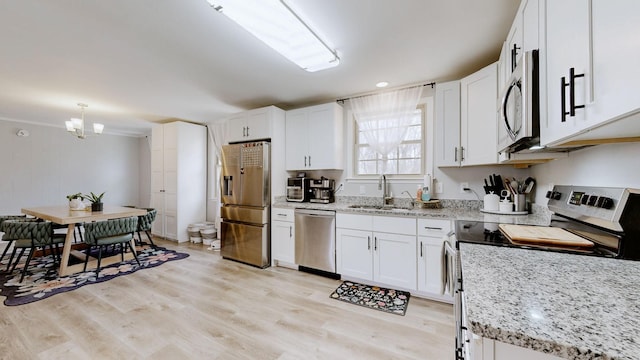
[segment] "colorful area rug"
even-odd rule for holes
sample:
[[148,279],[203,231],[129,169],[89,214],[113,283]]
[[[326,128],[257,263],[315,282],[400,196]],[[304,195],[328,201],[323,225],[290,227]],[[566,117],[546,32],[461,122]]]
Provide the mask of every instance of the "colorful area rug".
[[57,268],[54,268],[52,256],[38,257],[32,259],[25,277],[21,283],[19,282],[24,263],[19,264],[13,272],[5,272],[6,264],[0,273],[0,296],[5,296],[4,304],[10,306],[28,304],[61,293],[70,291],[86,285],[108,281],[118,276],[127,275],[139,270],[158,266],[170,261],[188,258],[188,254],[180,253],[160,247],[154,249],[150,247],[138,251],[139,266],[134,259],[101,268],[100,273],[96,276],[95,270],[62,277],[58,277]]
[[349,281],[345,281],[331,294],[331,298],[373,309],[404,316],[410,299],[410,293],[403,291],[361,284]]

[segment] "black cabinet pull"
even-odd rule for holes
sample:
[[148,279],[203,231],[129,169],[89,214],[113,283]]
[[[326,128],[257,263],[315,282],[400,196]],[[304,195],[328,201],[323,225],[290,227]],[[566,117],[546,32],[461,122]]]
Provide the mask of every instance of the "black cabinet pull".
[[[575,110],[585,108],[585,104],[579,105],[575,105],[575,79],[580,78],[586,76],[583,74],[575,74],[575,68],[571,67],[569,75],[569,83],[566,82],[566,77],[561,77],[561,109],[562,115],[561,122],[565,122],[567,114],[568,115],[574,118],[575,114]],[[569,112],[566,111],[566,92],[565,88],[569,85]]]
[[371,248],[371,241],[370,236],[367,237],[368,241],[368,250],[372,249]]
[[585,105],[575,105],[575,79],[578,78],[583,77],[586,75],[584,73],[575,75],[575,68],[571,67],[573,68],[570,68],[570,116],[575,116],[575,110],[578,109],[585,108]]
[[513,44],[513,47],[511,51],[511,72],[513,72],[513,71],[517,65],[517,61],[516,61],[519,48],[520,50],[521,48],[516,45],[518,44]]
[[420,245],[420,256],[422,259],[423,255],[423,244],[421,240]]
[[455,147],[454,152],[454,162],[457,162],[458,160],[458,147]]

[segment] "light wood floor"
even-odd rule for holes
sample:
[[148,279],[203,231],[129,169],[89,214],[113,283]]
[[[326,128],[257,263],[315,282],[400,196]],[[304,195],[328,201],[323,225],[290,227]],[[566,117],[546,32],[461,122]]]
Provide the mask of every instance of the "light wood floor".
[[199,244],[185,244],[156,240],[159,245],[189,253],[189,258],[164,264],[158,267],[144,270],[103,283],[90,285],[31,304],[11,307],[0,305],[0,359],[453,359],[454,323],[452,306],[412,296],[405,316],[389,314],[337,301],[328,296],[341,282],[284,268],[259,269],[220,258],[219,253]]

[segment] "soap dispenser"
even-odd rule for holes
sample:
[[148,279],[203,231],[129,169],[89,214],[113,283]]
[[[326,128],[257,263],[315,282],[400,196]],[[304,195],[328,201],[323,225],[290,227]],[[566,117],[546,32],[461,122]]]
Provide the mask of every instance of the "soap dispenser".
[[430,190],[429,186],[428,185],[424,185],[422,189],[421,200],[424,201],[428,201],[431,199]]

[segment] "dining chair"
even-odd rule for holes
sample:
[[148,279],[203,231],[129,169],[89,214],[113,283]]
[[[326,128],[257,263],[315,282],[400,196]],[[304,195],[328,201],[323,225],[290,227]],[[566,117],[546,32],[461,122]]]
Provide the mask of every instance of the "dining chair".
[[[43,250],[43,256],[46,255],[46,248],[49,247],[54,260],[54,264],[58,263],[59,259],[58,245],[64,242],[64,239],[56,238],[53,237],[52,222],[37,221],[5,220],[0,225],[0,230],[5,233],[5,237],[14,241],[13,251],[6,269],[8,272],[13,262],[12,272],[15,270],[21,258],[26,250],[30,249],[20,277],[20,282],[22,282],[25,276],[30,263],[37,249],[40,248]],[[19,249],[19,255],[15,257]]]
[[137,234],[140,246],[143,244],[142,238],[140,232],[144,231],[151,245],[154,249],[157,247],[154,243],[150,232],[152,227],[152,224],[155,219],[157,214],[157,210],[153,208],[143,208],[147,210],[147,215],[138,216]]
[[102,254],[106,247],[119,244],[120,246],[121,261],[124,262],[125,245],[129,247],[138,265],[140,264],[135,251],[131,244],[134,237],[134,233],[137,229],[138,217],[129,217],[103,221],[86,223],[84,225],[85,230],[84,237],[84,242],[90,247],[87,249],[83,271],[86,271],[90,253],[92,249],[98,247],[98,260],[96,274],[99,274],[101,266]]
[[[23,220],[27,220],[26,215],[2,215],[4,216],[0,216],[0,225],[6,220],[16,220],[14,219]],[[3,241],[7,241],[7,243],[0,257],[0,263],[1,263],[14,241],[15,240],[7,238],[3,235],[2,240]]]

